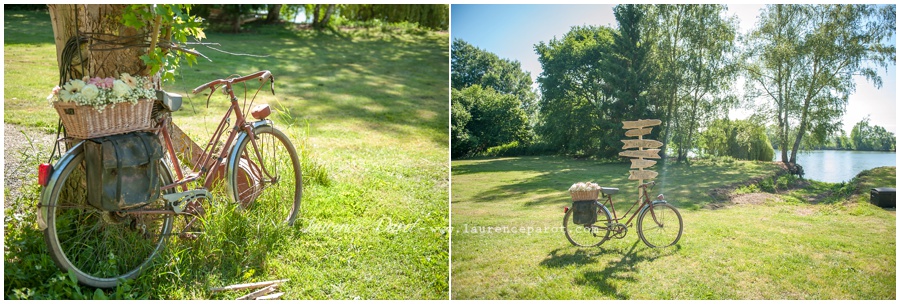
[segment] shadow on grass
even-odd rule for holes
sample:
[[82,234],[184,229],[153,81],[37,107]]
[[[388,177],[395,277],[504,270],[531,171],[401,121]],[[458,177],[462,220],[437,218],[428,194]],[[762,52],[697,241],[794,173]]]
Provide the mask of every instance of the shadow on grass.
[[289,111],[289,116],[299,123],[309,119],[322,120],[352,120],[355,124],[400,138],[415,135],[417,130],[426,129],[431,140],[442,145],[447,145],[446,125],[449,114],[447,100],[449,93],[446,76],[449,72],[447,41],[440,36],[416,37],[375,36],[369,37],[360,32],[300,30],[291,31],[277,28],[262,28],[252,33],[230,34],[211,33],[205,41],[221,43],[217,48],[236,53],[248,53],[268,56],[238,56],[197,47],[214,62],[201,61],[189,69],[183,69],[185,82],[176,85],[176,90],[186,90],[209,80],[224,77],[235,73],[246,74],[265,69],[271,70],[276,79],[277,98]]
[[[515,157],[479,161],[469,164],[453,165],[451,173],[455,176],[485,173],[514,173],[519,172],[534,176],[512,182],[499,182],[499,186],[487,189],[473,196],[472,200],[476,202],[494,202],[498,200],[520,200],[524,197],[540,194],[536,199],[523,201],[525,208],[567,203],[569,199],[567,190],[573,183],[581,181],[592,181],[604,187],[614,187],[622,189],[613,199],[616,204],[631,204],[637,196],[636,181],[628,180],[629,163],[602,163],[595,161],[572,160],[561,157]],[[659,176],[656,180],[658,184],[652,191],[656,193],[666,193],[670,203],[679,208],[693,209],[709,203],[713,198],[709,196],[708,191],[737,181],[745,180],[762,173],[763,169],[746,167],[740,163],[724,165],[694,164],[671,164],[657,169]]]
[[51,21],[48,10],[40,11],[9,11],[4,13],[4,45],[23,44],[53,44],[54,38],[50,21]]
[[589,249],[578,249],[573,253],[560,254],[561,249],[556,249],[550,252],[550,257],[539,263],[540,266],[551,268],[562,268],[573,265],[580,266],[597,263],[599,257],[609,255],[621,256],[620,259],[607,262],[606,267],[599,271],[585,271],[581,278],[575,278],[575,284],[590,286],[605,294],[610,295],[622,300],[629,299],[627,295],[620,293],[617,287],[623,285],[614,281],[622,281],[635,282],[637,279],[634,271],[639,264],[653,261],[661,257],[672,255],[676,251],[680,250],[680,245],[676,244],[673,248],[661,249],[653,249],[645,247],[640,240],[636,240],[626,251],[620,248],[610,249],[603,248]]

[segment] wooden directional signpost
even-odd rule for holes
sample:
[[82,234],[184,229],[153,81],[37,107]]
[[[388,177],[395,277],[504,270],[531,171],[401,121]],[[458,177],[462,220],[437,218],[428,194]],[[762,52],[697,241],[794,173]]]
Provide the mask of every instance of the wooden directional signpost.
[[642,119],[635,121],[623,121],[623,129],[628,129],[625,134],[627,137],[636,137],[639,139],[631,139],[621,140],[624,144],[623,149],[639,148],[636,150],[627,150],[619,153],[620,156],[629,157],[633,157],[631,168],[636,170],[630,170],[629,180],[638,180],[641,185],[645,179],[653,179],[659,174],[655,171],[643,169],[653,166],[657,161],[647,160],[644,158],[655,159],[660,159],[658,148],[662,147],[663,143],[655,140],[643,139],[643,136],[649,134],[654,126],[660,125],[661,121],[657,119]]

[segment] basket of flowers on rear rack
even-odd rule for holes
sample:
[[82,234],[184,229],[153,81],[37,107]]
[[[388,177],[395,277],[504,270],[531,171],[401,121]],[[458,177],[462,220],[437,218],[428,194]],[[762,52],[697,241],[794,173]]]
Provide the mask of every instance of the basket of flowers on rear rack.
[[569,189],[573,202],[571,208],[573,223],[581,225],[591,225],[597,221],[597,211],[599,205],[597,201],[601,188],[598,184],[590,182],[579,182],[572,185]]
[[594,201],[598,199],[600,190],[601,188],[598,184],[590,182],[579,182],[572,185],[569,189],[569,191],[573,201]]
[[148,129],[152,127],[151,113],[156,92],[152,87],[152,83],[149,77],[132,76],[123,72],[118,79],[112,77],[102,78],[97,77],[91,78],[87,76],[82,79],[71,79],[62,86],[55,87],[48,98],[58,113],[68,136],[81,139],[93,138]]

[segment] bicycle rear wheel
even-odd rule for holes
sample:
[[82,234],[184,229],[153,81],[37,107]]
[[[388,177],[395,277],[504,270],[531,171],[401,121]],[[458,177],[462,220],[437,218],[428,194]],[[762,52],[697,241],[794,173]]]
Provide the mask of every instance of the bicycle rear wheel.
[[681,215],[675,207],[667,203],[657,203],[644,208],[639,216],[637,225],[638,233],[642,241],[649,247],[654,248],[671,246],[677,243],[681,236],[683,229],[683,225]]
[[606,226],[612,221],[610,214],[603,206],[598,207],[598,215],[597,222],[591,225],[575,224],[573,214],[575,209],[569,209],[565,215],[563,221],[563,225],[566,237],[570,243],[576,246],[587,247],[595,247],[600,245],[609,239],[610,231]]
[[292,225],[300,211],[302,194],[302,179],[301,166],[298,154],[290,140],[285,134],[269,125],[261,125],[254,129],[255,140],[249,137],[238,144],[237,157],[233,157],[229,165],[228,174],[229,188],[234,200],[240,204],[243,209],[250,211],[250,215],[255,222],[262,224],[275,225],[283,223]]
[[[47,205],[46,221],[47,227],[44,231],[44,237],[52,259],[64,271],[73,271],[79,282],[85,285],[102,288],[114,288],[120,279],[128,279],[136,277],[157,254],[164,245],[172,225],[172,215],[140,215],[103,211],[88,204],[82,147],[78,146],[73,150],[74,157],[60,168],[61,172],[54,185],[43,189],[42,198],[49,195],[46,200],[42,199]],[[163,185],[171,183],[171,176],[167,166],[160,162],[160,177]],[[150,209],[165,209],[165,204],[161,200],[144,207]]]

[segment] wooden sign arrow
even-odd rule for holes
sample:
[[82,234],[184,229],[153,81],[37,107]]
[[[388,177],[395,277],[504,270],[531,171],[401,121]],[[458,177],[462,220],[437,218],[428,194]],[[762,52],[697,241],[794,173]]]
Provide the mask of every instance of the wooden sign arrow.
[[661,120],[655,119],[640,119],[642,120],[632,121],[623,121],[623,129],[635,129],[659,125],[661,124]]
[[626,131],[625,135],[629,137],[636,137],[646,135],[651,133],[652,129],[653,128],[642,128],[638,129],[633,129]]
[[630,174],[629,179],[632,180],[641,180],[652,179],[658,176],[658,172],[654,171],[644,170],[630,170]]
[[657,162],[652,160],[636,159],[631,159],[631,163],[632,163],[630,168],[635,169],[641,169],[646,168],[652,166]]
[[624,144],[623,149],[636,148],[648,148],[652,149],[662,147],[663,143],[655,140],[643,139],[635,139],[633,140],[621,140]]
[[659,159],[661,158],[658,154],[661,149],[650,149],[648,150],[632,150],[620,152],[619,155],[626,157],[647,158]]

